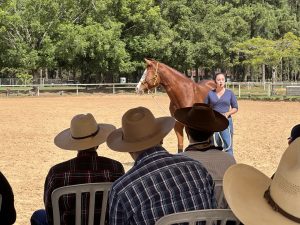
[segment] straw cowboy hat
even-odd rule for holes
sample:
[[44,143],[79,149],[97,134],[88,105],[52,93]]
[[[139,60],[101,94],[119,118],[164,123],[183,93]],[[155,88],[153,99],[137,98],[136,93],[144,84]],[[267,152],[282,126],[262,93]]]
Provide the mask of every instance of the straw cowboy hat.
[[225,130],[228,127],[229,123],[225,116],[214,110],[208,105],[203,103],[195,103],[192,107],[188,107],[175,110],[174,116],[178,121],[182,123],[186,126],[194,129],[209,132],[216,132]]
[[107,139],[107,143],[108,147],[115,151],[122,152],[135,152],[143,150],[156,145],[174,128],[175,120],[171,117],[165,117],[155,118],[151,111],[144,107],[139,107],[128,110],[123,116],[122,119],[122,127],[112,132]]
[[108,124],[98,124],[92,114],[89,113],[85,115],[83,114],[75,115],[71,121],[70,128],[66,129],[61,132],[55,137],[54,142],[58,147],[67,150],[83,150],[98,146],[106,141],[107,136],[114,130],[116,129],[115,126]]
[[293,225],[300,224],[300,137],[293,142],[289,146],[283,155],[273,179],[272,179],[253,167],[243,164],[237,164],[230,167],[225,173],[223,182],[224,194],[229,205],[236,216],[246,225]]

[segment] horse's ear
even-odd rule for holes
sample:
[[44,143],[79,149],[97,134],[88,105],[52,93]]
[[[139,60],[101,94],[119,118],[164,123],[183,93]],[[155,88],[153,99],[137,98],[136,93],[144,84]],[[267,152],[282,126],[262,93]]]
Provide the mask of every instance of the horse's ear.
[[144,59],[147,64],[147,65],[151,65],[153,63],[151,61],[145,58]]

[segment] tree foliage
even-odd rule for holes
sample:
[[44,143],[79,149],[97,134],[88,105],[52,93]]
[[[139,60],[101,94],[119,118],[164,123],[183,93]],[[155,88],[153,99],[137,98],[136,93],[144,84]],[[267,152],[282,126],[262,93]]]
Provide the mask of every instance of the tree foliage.
[[104,81],[118,82],[118,76],[127,76],[134,82],[144,67],[143,58],[148,57],[160,60],[184,72],[191,69],[201,69],[212,73],[217,69],[229,71],[236,79],[240,79],[237,72],[245,73],[248,67],[281,65],[281,73],[286,75],[287,80],[291,73],[299,75],[300,71],[299,67],[300,5],[298,0],[232,0],[226,1],[218,0],[80,0],[9,0],[0,2],[0,69],[2,76],[14,76],[23,71],[27,71],[35,77],[43,75],[42,70],[49,71],[49,77],[63,76],[64,72],[72,73],[75,78],[83,82]]

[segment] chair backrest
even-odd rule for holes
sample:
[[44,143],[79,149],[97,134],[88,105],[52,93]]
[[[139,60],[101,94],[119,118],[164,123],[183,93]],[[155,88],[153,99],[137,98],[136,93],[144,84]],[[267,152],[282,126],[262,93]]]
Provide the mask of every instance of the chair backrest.
[[101,216],[100,225],[104,225],[108,198],[108,196],[112,183],[110,182],[104,182],[102,183],[90,183],[74,185],[66,186],[58,188],[53,191],[51,196],[53,211],[53,219],[54,225],[60,225],[61,220],[60,222],[59,201],[60,197],[67,194],[76,194],[75,224],[77,225],[81,225],[81,199],[82,193],[89,193],[90,198],[89,201],[89,207],[88,224],[93,225],[94,223],[95,198],[96,192],[103,192],[103,195],[101,211]]
[[0,193],[0,211],[1,213],[2,201],[2,195]]
[[214,180],[215,184],[215,195],[217,202],[217,208],[220,209],[229,209],[229,207],[224,195],[223,188],[223,180],[221,179],[217,180]]
[[184,212],[170,214],[163,217],[156,221],[155,225],[167,225],[183,223],[188,224],[195,225],[197,221],[198,222],[203,222],[199,224],[212,225],[225,225],[229,223],[232,224],[238,225],[242,224],[240,222],[233,213],[230,209],[207,209],[205,210],[199,210]]

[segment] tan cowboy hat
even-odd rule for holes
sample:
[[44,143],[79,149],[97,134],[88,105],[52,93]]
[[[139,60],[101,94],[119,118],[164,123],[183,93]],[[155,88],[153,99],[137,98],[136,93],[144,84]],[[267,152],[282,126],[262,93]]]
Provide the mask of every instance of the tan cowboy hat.
[[139,107],[128,110],[123,116],[122,119],[122,127],[114,131],[109,135],[107,139],[107,143],[108,147],[115,151],[122,152],[135,152],[143,150],[156,145],[171,131],[175,124],[175,120],[171,117],[165,117],[155,118],[151,111],[144,107]]
[[295,225],[300,223],[300,137],[293,142],[289,146],[283,155],[273,179],[270,178],[258,170],[251,166],[243,164],[237,164],[230,167],[225,173],[223,183],[224,193],[227,201],[234,214],[246,225]]
[[98,124],[92,114],[89,113],[85,115],[83,114],[75,115],[71,121],[70,128],[64,130],[57,135],[54,139],[54,143],[60,148],[67,150],[83,150],[98,146],[106,141],[107,136],[114,130],[116,129],[115,126],[108,124]]
[[214,110],[207,104],[201,103],[196,103],[191,107],[181,108],[176,110],[174,114],[174,116],[178,121],[182,123],[186,126],[194,129],[203,131],[208,132],[216,132],[225,130],[228,127],[229,123],[225,116]]

